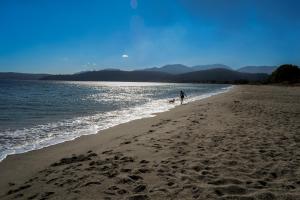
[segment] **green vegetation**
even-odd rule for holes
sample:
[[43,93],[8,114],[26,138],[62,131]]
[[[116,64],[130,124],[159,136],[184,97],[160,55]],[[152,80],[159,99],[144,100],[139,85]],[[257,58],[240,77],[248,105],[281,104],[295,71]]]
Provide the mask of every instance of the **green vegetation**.
[[290,64],[284,64],[286,65],[282,65],[273,72],[270,76],[268,82],[271,83],[284,83],[289,84],[300,83],[300,70],[298,66]]

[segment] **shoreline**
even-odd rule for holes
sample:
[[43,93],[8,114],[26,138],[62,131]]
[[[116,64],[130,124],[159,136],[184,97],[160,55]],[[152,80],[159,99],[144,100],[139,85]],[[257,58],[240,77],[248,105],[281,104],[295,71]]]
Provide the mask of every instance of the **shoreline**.
[[[51,144],[47,145],[43,144],[36,144],[38,147],[33,148],[35,149],[29,148],[29,150],[25,150],[23,149],[27,147],[23,147],[19,149],[17,149],[13,150],[17,152],[18,153],[8,153],[2,160],[0,157],[0,163],[4,161],[7,157],[26,153],[33,151],[39,150],[52,146],[77,139],[83,136],[93,135],[98,134],[102,131],[119,125],[122,124],[141,119],[144,119],[154,117],[158,114],[163,112],[167,112],[175,108],[181,104],[174,104],[174,107],[169,108],[165,110],[151,113],[149,113],[145,116],[135,116],[137,117],[132,120],[126,121],[120,123],[114,124],[114,122],[111,126],[107,127],[104,127],[94,133],[85,134],[81,135],[73,136],[72,138],[64,139],[59,138],[57,139],[52,139],[46,142]],[[230,91],[234,86],[230,85],[225,88],[220,89],[220,91],[214,92],[209,93],[198,96],[195,100],[188,100],[188,103],[201,100],[220,94]]]
[[265,199],[298,199],[300,194],[300,150],[298,137],[300,120],[298,115],[300,110],[300,88],[287,88],[271,86],[235,86],[230,91],[181,106],[176,107],[167,112],[159,113],[154,117],[135,120],[104,130],[94,135],[83,136],[74,140],[21,154],[10,156],[0,163],[0,198],[7,199],[19,198],[24,199],[130,199]]

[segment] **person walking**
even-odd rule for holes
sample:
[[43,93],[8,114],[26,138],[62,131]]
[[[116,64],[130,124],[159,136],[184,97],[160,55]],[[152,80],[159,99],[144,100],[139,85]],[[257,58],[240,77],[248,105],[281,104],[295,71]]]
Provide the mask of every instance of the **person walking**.
[[186,95],[181,89],[180,94],[181,104],[183,104],[184,97],[186,97]]

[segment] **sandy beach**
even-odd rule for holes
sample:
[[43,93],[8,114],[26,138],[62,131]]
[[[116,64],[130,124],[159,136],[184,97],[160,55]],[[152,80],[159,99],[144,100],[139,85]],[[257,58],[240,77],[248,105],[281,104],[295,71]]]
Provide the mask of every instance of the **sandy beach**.
[[125,199],[134,200],[157,199],[211,199],[250,200],[259,199],[263,200],[282,199],[295,200],[300,198],[300,87],[258,86],[235,86],[229,92],[180,106],[151,118],[137,120],[102,131],[95,135],[84,136],[72,141],[18,155],[10,156],[0,163],[0,199],[106,199]]

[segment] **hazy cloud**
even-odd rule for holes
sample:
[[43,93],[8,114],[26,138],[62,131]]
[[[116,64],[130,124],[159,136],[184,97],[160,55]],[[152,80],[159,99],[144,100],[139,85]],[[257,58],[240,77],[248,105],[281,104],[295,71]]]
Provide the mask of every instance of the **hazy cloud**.
[[137,0],[130,0],[130,4],[132,9],[136,9],[138,5],[138,4]]

